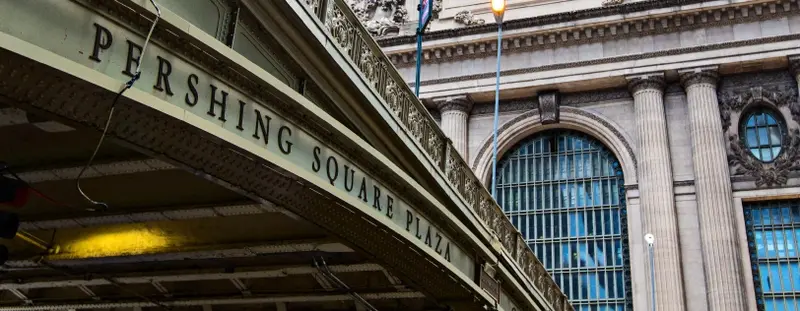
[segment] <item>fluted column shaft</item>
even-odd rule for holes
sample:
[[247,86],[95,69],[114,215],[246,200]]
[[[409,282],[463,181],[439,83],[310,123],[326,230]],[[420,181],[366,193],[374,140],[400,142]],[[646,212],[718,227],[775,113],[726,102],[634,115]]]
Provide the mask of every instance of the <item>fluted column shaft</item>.
[[[672,171],[664,103],[664,74],[652,74],[643,76],[629,77],[629,87],[633,96],[639,142],[638,156],[640,201],[645,233],[651,233],[655,236],[654,251],[656,299],[658,311],[680,311],[685,310],[679,237],[674,196]],[[649,272],[646,277],[651,278]]]
[[707,298],[710,311],[732,311],[745,310],[745,289],[742,283],[740,258],[731,185],[725,142],[716,92],[718,76],[715,68],[703,68],[679,72],[687,94],[691,132],[697,206],[701,237],[704,268],[706,275]]
[[441,114],[441,128],[444,133],[452,142],[454,148],[464,159],[468,159],[468,123],[469,113],[472,107],[472,102],[465,96],[458,96],[434,100]]

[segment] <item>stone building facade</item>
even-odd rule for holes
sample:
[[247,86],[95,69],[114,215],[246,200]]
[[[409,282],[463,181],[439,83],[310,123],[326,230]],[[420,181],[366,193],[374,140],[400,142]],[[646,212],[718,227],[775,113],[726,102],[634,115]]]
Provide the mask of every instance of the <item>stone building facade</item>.
[[[800,8],[796,0],[741,0],[573,1],[508,0],[502,45],[498,145],[497,199],[578,310],[648,310],[653,303],[661,310],[800,310],[800,106],[797,101],[800,57]],[[487,1],[437,0],[436,17],[425,37],[420,95],[455,146],[487,187],[491,187],[491,166],[497,30]],[[382,48],[410,84],[414,83],[416,4],[411,1],[391,1],[394,16],[405,14],[389,29],[373,32]],[[643,238],[647,232],[656,236],[653,247],[655,300],[652,294],[648,245]]]

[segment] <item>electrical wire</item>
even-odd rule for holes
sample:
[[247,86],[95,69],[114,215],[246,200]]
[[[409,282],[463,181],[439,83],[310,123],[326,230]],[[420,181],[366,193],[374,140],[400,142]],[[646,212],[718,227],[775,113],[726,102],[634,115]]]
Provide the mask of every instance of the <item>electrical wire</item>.
[[[82,177],[85,172],[92,164],[99,150],[103,143],[106,136],[112,120],[116,104],[125,91],[131,88],[136,81],[141,77],[141,69],[148,44],[156,25],[160,19],[161,13],[159,6],[156,4],[155,0],[150,0],[150,3],[156,8],[156,15],[145,40],[140,55],[140,60],[137,65],[136,71],[131,79],[123,85],[122,89],[117,93],[110,107],[104,127],[100,138],[91,156],[76,178],[76,187],[79,193],[90,203],[94,206],[100,206],[102,211],[108,210],[108,204],[106,203],[94,200],[87,195],[83,190],[80,183]],[[96,208],[88,208],[89,211],[96,211]]]

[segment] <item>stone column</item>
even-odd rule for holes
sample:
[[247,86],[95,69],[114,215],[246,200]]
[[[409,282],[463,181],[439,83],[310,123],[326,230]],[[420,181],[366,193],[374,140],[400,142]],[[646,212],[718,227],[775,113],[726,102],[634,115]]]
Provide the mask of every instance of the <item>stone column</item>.
[[718,75],[716,66],[679,71],[680,79],[686,90],[690,120],[697,206],[699,219],[704,269],[706,273],[706,286],[709,311],[733,311],[746,310],[744,295],[746,291],[743,285],[741,261],[734,215],[729,167],[727,161],[726,141],[724,137],[716,91]]
[[[677,215],[675,206],[671,160],[664,103],[664,91],[665,85],[663,73],[628,77],[629,88],[634,98],[634,104],[639,140],[639,150],[638,155],[640,204],[642,212],[644,234],[650,233],[655,236],[654,248],[657,310],[665,311],[669,310],[680,311],[685,309]],[[650,273],[647,273],[649,290],[650,284]]]
[[465,95],[434,99],[434,102],[441,114],[441,128],[446,136],[452,141],[454,147],[461,155],[464,159],[468,159],[468,117],[473,105],[472,101]]

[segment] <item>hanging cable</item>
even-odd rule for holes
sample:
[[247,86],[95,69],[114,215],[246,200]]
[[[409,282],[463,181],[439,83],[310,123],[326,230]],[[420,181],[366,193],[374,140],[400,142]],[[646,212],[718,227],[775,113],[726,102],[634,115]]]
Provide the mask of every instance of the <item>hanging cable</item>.
[[[103,143],[109,129],[117,102],[124,92],[132,87],[136,81],[140,78],[142,65],[144,62],[144,58],[148,44],[150,40],[155,27],[159,20],[161,15],[161,12],[159,7],[154,0],[150,0],[150,3],[156,8],[156,16],[150,28],[140,54],[140,59],[133,77],[123,85],[121,90],[116,95],[110,107],[104,127],[100,138],[93,152],[86,165],[81,170],[76,179],[76,187],[79,193],[90,203],[96,207],[100,206],[103,211],[108,210],[108,206],[105,202],[96,201],[91,198],[82,190],[80,182],[82,177],[85,172],[92,164],[99,150]],[[97,209],[93,207],[87,209],[90,211],[96,211]]]

